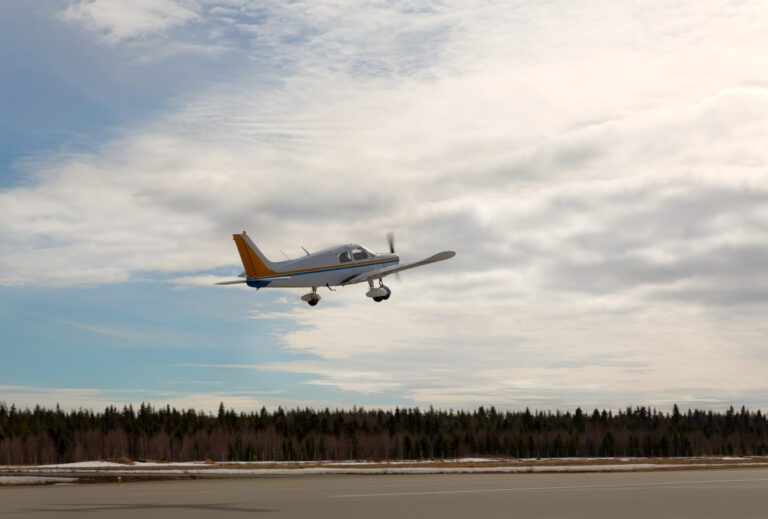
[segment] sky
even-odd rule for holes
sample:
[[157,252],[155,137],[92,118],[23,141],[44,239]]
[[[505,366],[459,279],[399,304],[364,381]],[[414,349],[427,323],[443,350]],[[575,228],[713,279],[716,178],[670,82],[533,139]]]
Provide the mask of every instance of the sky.
[[[220,402],[239,410],[284,407],[406,407],[531,409],[620,408],[638,405],[722,409],[729,405],[768,408],[768,3],[715,0],[447,1],[245,0],[6,0],[0,4],[0,402],[91,409],[142,402],[214,411]],[[243,270],[230,235],[245,229],[273,260],[350,241],[384,252],[386,232],[393,231],[403,261],[455,249],[455,259],[404,273],[388,302],[373,303],[359,285],[321,292],[322,302],[312,309],[299,299],[303,290],[214,286]]]

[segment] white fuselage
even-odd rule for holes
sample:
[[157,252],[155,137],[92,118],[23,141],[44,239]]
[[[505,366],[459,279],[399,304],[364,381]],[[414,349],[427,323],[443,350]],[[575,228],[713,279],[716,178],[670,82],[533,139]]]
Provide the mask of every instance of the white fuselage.
[[399,263],[399,257],[395,254],[376,254],[358,245],[350,244],[330,248],[315,252],[303,257],[272,263],[273,274],[248,279],[248,285],[256,288],[273,287],[309,287],[338,286],[359,274]]

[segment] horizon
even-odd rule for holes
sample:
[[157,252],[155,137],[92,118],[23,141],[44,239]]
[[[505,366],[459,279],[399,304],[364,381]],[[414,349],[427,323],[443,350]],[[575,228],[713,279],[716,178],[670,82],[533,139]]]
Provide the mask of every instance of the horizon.
[[315,407],[308,406],[300,407],[285,407],[279,404],[275,407],[263,406],[259,408],[239,409],[227,406],[225,401],[220,402],[216,409],[178,408],[168,403],[156,405],[151,402],[132,402],[107,404],[103,409],[66,407],[59,404],[48,406],[37,404],[33,407],[22,407],[10,402],[0,400],[0,408],[7,412],[13,407],[19,412],[34,412],[38,409],[42,412],[60,412],[68,413],[87,412],[97,415],[112,409],[121,412],[127,409],[135,412],[143,407],[156,411],[163,411],[167,409],[180,413],[191,412],[208,416],[213,416],[222,412],[233,412],[239,415],[249,415],[258,414],[263,411],[272,414],[282,411],[286,413],[307,411],[317,413],[329,412],[334,413],[377,412],[393,413],[398,412],[440,413],[449,414],[461,413],[474,414],[492,413],[503,414],[522,414],[529,413],[533,415],[548,414],[573,415],[579,410],[586,416],[605,413],[616,415],[625,414],[629,411],[634,412],[645,411],[651,414],[661,414],[667,416],[675,414],[675,407],[680,414],[701,413],[712,413],[718,415],[746,413],[763,416],[763,409],[732,405],[722,409],[686,407],[682,408],[675,403],[669,408],[660,408],[649,405],[630,405],[614,408],[584,408],[580,405],[575,408],[556,409],[544,408],[498,408],[493,405],[486,406],[482,405],[472,408],[440,408],[430,405],[426,408],[416,406],[402,407],[396,406],[392,407],[362,406],[354,404],[347,408]]

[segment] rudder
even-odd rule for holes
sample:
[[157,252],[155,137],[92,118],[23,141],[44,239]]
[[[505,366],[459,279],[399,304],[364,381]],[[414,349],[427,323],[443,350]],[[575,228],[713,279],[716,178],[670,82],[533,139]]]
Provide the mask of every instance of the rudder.
[[243,234],[234,234],[233,238],[235,242],[243,264],[247,278],[255,278],[277,274],[272,267],[272,262],[268,260],[247,235]]

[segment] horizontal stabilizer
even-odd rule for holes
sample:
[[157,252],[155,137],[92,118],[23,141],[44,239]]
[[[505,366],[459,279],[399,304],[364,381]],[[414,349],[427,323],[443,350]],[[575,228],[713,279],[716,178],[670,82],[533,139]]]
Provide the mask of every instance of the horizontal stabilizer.
[[229,285],[247,283],[247,279],[239,279],[237,280],[225,281],[214,283],[217,285]]

